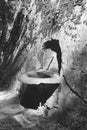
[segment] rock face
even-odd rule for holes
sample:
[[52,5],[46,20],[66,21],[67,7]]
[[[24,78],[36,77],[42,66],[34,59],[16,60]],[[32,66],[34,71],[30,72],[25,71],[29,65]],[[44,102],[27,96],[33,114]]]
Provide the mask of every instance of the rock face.
[[[87,75],[86,70],[87,72],[87,53],[86,55],[87,49],[87,39],[86,35],[87,31],[87,4],[86,0],[71,0],[73,1],[68,0],[62,1],[64,0],[35,0],[15,1],[11,0],[6,2],[7,6],[12,9],[10,13],[8,24],[7,40],[8,40],[10,33],[12,26],[13,28],[15,18],[18,13],[21,9],[22,10],[24,19],[22,25],[21,36],[15,41],[17,46],[13,52],[13,62],[16,57],[21,47],[24,46],[24,47],[20,56],[17,60],[17,64],[16,62],[15,67],[20,66],[21,70],[18,75],[21,73],[33,70],[42,69],[47,69],[48,66],[52,58],[53,57],[54,57],[53,61],[51,64],[49,69],[56,71],[58,70],[58,65],[56,57],[56,53],[52,51],[49,49],[44,51],[42,50],[44,42],[45,42],[52,39],[51,38],[58,40],[61,48],[62,56],[62,64],[61,75],[65,75],[66,78],[69,83],[74,90],[78,92],[83,98],[87,99],[87,78],[86,80]],[[73,95],[69,89],[68,89],[66,84],[65,83],[63,78],[61,81],[61,88],[60,88],[58,96],[59,96],[58,101],[59,105],[62,107],[68,106],[72,99]],[[3,53],[1,53],[1,60],[3,60]],[[24,63],[22,67],[20,65],[23,60],[23,64]],[[19,25],[20,25],[22,21],[20,21]],[[0,32],[1,34],[2,32],[2,28]],[[13,18],[10,17],[12,14]],[[55,46],[55,44],[52,45]]]
[[[27,4],[27,0],[26,3],[25,1],[27,18],[29,21],[27,25],[28,26],[26,34],[27,37],[31,36],[28,47],[31,43],[32,48],[29,50],[28,54],[28,58],[24,65],[25,71],[27,71],[35,69],[46,68],[49,64],[51,58],[49,58],[54,56],[54,59],[51,65],[50,64],[50,69],[56,70],[57,72],[58,66],[56,57],[56,53],[55,53],[49,49],[43,52],[42,49],[42,45],[47,41],[51,39],[51,38],[59,40],[60,48],[61,46],[62,56],[62,64],[61,75],[65,75],[69,83],[74,89],[76,91],[84,98],[86,98],[86,70],[86,39],[87,23],[86,25],[87,10],[86,8],[87,4],[85,0],[78,1],[74,0],[72,2],[68,0],[66,1],[51,1],[49,0],[45,1],[41,1],[35,0],[37,1],[32,0],[31,2]],[[69,101],[70,103],[69,97],[71,100],[72,95],[70,91],[64,81],[63,79],[62,81],[61,86],[61,91],[59,94],[59,101],[61,105],[66,99],[67,105]],[[52,45],[55,46],[55,44]]]

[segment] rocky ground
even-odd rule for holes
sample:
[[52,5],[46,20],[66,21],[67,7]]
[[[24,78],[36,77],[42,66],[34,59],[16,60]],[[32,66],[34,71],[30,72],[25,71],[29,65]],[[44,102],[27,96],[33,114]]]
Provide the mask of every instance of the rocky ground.
[[[30,123],[22,122],[26,125],[25,126],[21,125],[17,120],[14,120],[17,118],[13,118],[18,115],[13,116],[11,114],[10,116],[7,114],[0,116],[0,130],[87,130],[87,106],[80,102],[81,101],[76,100],[75,102],[75,106],[73,110],[71,111],[67,110],[62,112],[62,110],[59,114],[60,117],[59,118],[57,117],[58,115],[54,113],[55,117],[55,118],[54,120],[53,116],[48,118],[49,117],[44,117],[40,115],[39,116],[37,115],[33,115],[35,114],[31,115],[31,113],[29,116],[29,110],[26,110],[25,114],[23,111],[22,115],[26,117],[26,118],[29,122]],[[17,114],[19,115],[21,114]]]

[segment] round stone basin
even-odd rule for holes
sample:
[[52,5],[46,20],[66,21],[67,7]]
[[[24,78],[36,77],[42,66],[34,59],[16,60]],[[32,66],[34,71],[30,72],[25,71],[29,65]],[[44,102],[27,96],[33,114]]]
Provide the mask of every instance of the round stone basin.
[[35,72],[31,74],[28,74],[29,77],[38,78],[51,78],[50,74],[47,74],[43,72]]
[[52,94],[57,88],[60,84],[59,77],[58,75],[51,72],[47,72],[41,71],[43,72],[34,72],[24,73],[24,74],[20,76],[19,80],[23,83],[21,88],[20,91],[20,103],[23,107],[27,108],[31,108],[36,109],[38,108],[40,101],[42,104],[43,105],[46,101]]

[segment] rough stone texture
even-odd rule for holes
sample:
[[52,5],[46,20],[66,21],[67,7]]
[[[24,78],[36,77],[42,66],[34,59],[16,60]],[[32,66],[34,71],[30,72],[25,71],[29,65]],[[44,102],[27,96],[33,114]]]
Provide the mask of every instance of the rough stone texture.
[[[32,47],[33,48],[27,50],[29,50],[28,55],[28,59],[25,63],[24,65],[25,71],[27,71],[34,70],[42,68],[47,68],[48,65],[50,61],[49,57],[53,56],[55,57],[52,64],[51,63],[50,69],[58,69],[57,67],[56,54],[50,51],[51,50],[45,51],[46,52],[41,51],[43,43],[51,38],[58,39],[59,39],[60,44],[62,52],[62,66],[61,75],[65,75],[70,85],[81,95],[82,95],[85,99],[87,94],[86,89],[87,85],[86,80],[86,69],[87,71],[86,64],[86,45],[87,47],[86,43],[87,37],[86,39],[87,25],[87,20],[86,22],[87,16],[87,11],[86,6],[87,8],[87,3],[85,0],[83,1],[79,1],[73,0],[72,2],[68,0],[64,1],[51,1],[49,0],[45,1],[41,1],[35,0],[37,1],[32,0],[30,3],[27,1],[24,3],[25,11],[28,21],[27,26],[26,37],[30,38],[29,44],[26,48],[30,47],[30,43]],[[60,96],[61,94],[62,96],[67,98],[68,93],[70,93],[69,89],[68,89],[65,84],[63,80],[62,83],[62,88]]]
[[[13,66],[9,67],[8,72],[14,68],[14,70],[20,67],[20,71],[17,75],[12,81],[13,81],[10,85],[11,90],[0,92],[0,106],[2,111],[0,113],[1,117],[0,122],[0,128],[3,129],[26,129],[18,125],[17,122],[15,124],[11,117],[10,121],[8,115],[14,114],[20,111],[17,109],[15,104],[19,104],[19,100],[17,96],[20,89],[22,85],[17,79],[20,75],[22,73],[33,70],[43,69],[47,69],[52,57],[54,56],[53,61],[49,69],[56,71],[58,70],[58,66],[55,52],[53,52],[49,49],[44,51],[42,50],[42,46],[44,43],[52,38],[60,40],[59,41],[62,53],[62,63],[61,76],[65,75],[66,79],[73,89],[87,101],[87,59],[87,30],[87,0],[29,0],[5,0],[6,4],[8,8],[8,14],[6,13],[5,8],[3,8],[2,4],[4,0],[0,0],[0,6],[5,12],[7,16],[7,25],[3,24],[1,14],[0,15],[0,37],[1,39],[2,29],[4,25],[7,30],[4,34],[4,38],[2,39],[2,43],[6,41],[10,41],[9,43],[15,44],[17,45],[13,52]],[[33,129],[54,129],[66,129],[73,130],[77,129],[82,130],[87,130],[87,107],[73,94],[67,86],[63,78],[62,78],[61,82],[61,86],[53,94],[56,100],[54,102],[57,106],[49,111],[48,115],[49,115],[50,119],[55,120],[62,124],[66,125],[70,125],[69,128],[59,127],[58,122],[55,126],[55,122],[48,122],[45,119],[41,121],[42,116],[39,120],[39,116],[33,118],[28,111],[25,115],[31,123],[35,123],[37,125]],[[22,15],[19,20],[22,27],[19,27],[19,30],[15,29],[14,25],[16,21],[18,15],[21,11]],[[3,62],[4,58],[4,52],[0,50],[0,67]],[[14,62],[16,58],[19,51],[23,47],[24,47],[21,53],[15,62]],[[10,77],[5,73],[7,79]],[[14,30],[13,33],[11,33],[11,30]],[[47,102],[50,103],[48,98]],[[14,123],[11,125],[11,121]],[[20,110],[21,112],[21,108],[19,105]],[[10,58],[8,56],[8,61]],[[21,63],[23,65],[21,68]],[[0,75],[2,79],[2,77],[4,76]],[[6,84],[8,82],[3,82]],[[8,118],[3,118],[6,116]],[[2,112],[5,112],[3,115]],[[21,18],[23,15],[23,19]],[[52,97],[51,102],[52,104]],[[1,46],[1,40],[0,43]],[[13,48],[13,46],[10,47]]]
[[[9,33],[13,25],[14,21],[15,18],[18,12],[22,9],[22,11],[24,15],[24,23],[23,21],[24,26],[23,31],[24,29],[23,34],[20,39],[20,43],[18,48],[14,50],[14,58],[15,58],[19,49],[24,45],[26,45],[25,48],[22,53],[17,62],[16,67],[17,65],[18,67],[23,60],[24,64],[21,70],[22,73],[28,71],[40,69],[44,68],[45,69],[47,68],[50,62],[51,58],[51,57],[55,56],[52,63],[50,67],[50,69],[57,71],[58,67],[57,63],[56,54],[50,50],[42,51],[42,47],[43,43],[52,38],[57,39],[59,39],[60,45],[62,52],[62,64],[61,75],[65,75],[68,81],[73,88],[74,85],[74,89],[81,95],[86,98],[87,93],[86,90],[87,86],[86,79],[86,69],[87,71],[86,64],[86,45],[87,37],[86,39],[87,25],[87,11],[86,6],[87,8],[87,4],[86,0],[78,0],[80,1],[75,0],[69,1],[71,0],[62,1],[64,0],[35,0],[27,1],[29,0],[21,1],[15,1],[11,0],[13,1],[7,1],[9,9],[11,7],[8,24],[8,33],[7,38],[9,37]],[[61,101],[62,99],[62,95],[67,98],[68,93],[70,93],[70,92],[66,85],[64,81],[62,79],[62,88],[60,94],[59,93]],[[10,17],[12,14],[13,18]]]
[[[23,0],[17,1],[12,0],[12,1],[7,2],[10,7],[11,4],[11,8],[12,10],[10,16],[14,16],[12,19],[9,17],[8,27],[7,38],[8,39],[10,31],[14,23],[14,20],[19,10],[23,9],[24,19],[25,17],[23,24],[24,24],[23,33],[23,37],[19,40],[20,42],[18,47],[14,52],[14,58],[15,58],[18,51],[21,47],[22,45],[26,45],[26,46],[18,60],[16,66],[21,64],[19,63],[23,60],[24,64],[21,69],[21,73],[28,71],[35,70],[43,68],[47,68],[52,56],[53,57],[54,55],[54,59],[50,67],[50,69],[56,70],[57,72],[58,67],[55,53],[49,50],[45,51],[46,52],[42,51],[42,46],[44,42],[52,38],[57,39],[59,39],[60,44],[62,52],[62,66],[61,75],[65,75],[69,83],[74,89],[76,91],[83,97],[87,100],[87,78],[86,80],[87,74],[87,53],[86,55],[87,49],[87,1],[85,0],[32,0]],[[68,88],[65,83],[63,79],[62,79],[61,83],[61,87],[58,94],[58,102],[60,107],[64,109],[68,107],[72,107],[72,97],[75,97],[72,93]],[[11,86],[17,88],[17,82],[16,85]],[[3,59],[3,53],[1,58]],[[1,34],[1,29],[0,31],[0,36]],[[18,88],[19,90],[19,86],[18,84]]]

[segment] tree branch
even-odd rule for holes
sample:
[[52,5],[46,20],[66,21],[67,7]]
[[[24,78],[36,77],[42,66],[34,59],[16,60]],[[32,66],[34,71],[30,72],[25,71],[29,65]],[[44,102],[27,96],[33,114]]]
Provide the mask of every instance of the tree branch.
[[68,88],[80,99],[87,105],[87,101],[80,95],[77,93],[79,92],[77,92],[73,89],[72,88],[67,81],[66,77],[63,75],[65,82]]

